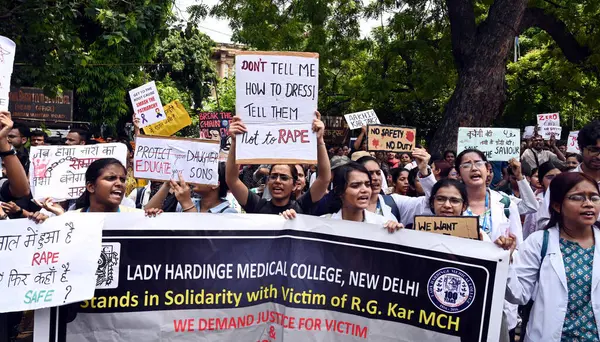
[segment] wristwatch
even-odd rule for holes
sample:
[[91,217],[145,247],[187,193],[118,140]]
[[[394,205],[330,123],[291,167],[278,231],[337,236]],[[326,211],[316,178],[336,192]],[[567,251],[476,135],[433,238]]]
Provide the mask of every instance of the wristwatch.
[[7,151],[0,151],[0,158],[4,158],[4,157],[12,155],[16,155],[17,153],[15,149],[11,147],[11,149]]

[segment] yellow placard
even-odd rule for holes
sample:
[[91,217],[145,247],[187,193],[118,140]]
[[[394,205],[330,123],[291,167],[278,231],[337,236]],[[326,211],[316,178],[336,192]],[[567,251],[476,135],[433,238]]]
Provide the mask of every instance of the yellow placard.
[[387,125],[367,125],[367,149],[374,152],[378,151],[391,152],[411,152],[415,149],[416,129],[410,128]]
[[164,110],[166,115],[166,119],[143,128],[145,135],[164,136],[171,136],[183,128],[189,126],[192,122],[188,113],[179,100],[174,100],[174,101],[164,106]]
[[479,226],[478,217],[474,216],[458,216],[454,217],[432,216],[415,216],[414,229],[418,231],[423,231],[472,239],[479,240]]

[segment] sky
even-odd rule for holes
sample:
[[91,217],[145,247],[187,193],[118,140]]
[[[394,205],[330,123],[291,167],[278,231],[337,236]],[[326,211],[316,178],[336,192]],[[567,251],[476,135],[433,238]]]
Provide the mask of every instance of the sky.
[[[209,17],[199,25],[199,30],[211,37],[215,42],[222,43],[231,43],[231,37],[232,33],[227,20],[221,20],[213,17]],[[194,4],[203,3],[211,7],[218,3],[218,0],[176,0],[176,4],[175,13],[182,19],[187,19],[188,15],[186,11],[187,7]],[[380,25],[380,20],[361,20],[361,36],[365,36],[369,35],[372,29],[376,26]]]

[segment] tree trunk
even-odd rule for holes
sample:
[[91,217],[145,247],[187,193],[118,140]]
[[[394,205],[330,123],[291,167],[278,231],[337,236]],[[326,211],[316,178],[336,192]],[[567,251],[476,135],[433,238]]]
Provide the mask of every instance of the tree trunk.
[[446,108],[444,117],[429,146],[431,152],[442,152],[446,149],[456,149],[458,127],[479,127],[490,126],[494,120],[503,110],[507,96],[505,86],[506,58],[512,46],[520,26],[526,6],[526,0],[496,0],[490,8],[487,19],[479,25],[475,25],[472,0],[447,0],[448,12],[450,19],[452,35],[452,46],[459,77],[455,90]]

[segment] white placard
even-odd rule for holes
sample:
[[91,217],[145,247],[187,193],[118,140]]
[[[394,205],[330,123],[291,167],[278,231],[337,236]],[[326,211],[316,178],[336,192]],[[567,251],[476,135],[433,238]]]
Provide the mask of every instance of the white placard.
[[363,111],[349,114],[345,114],[344,117],[348,125],[351,130],[358,129],[364,126],[371,124],[381,124],[374,110],[370,109],[370,110]]
[[130,98],[132,103],[135,115],[140,121],[140,128],[144,127],[166,119],[167,118],[154,81],[152,81],[144,85],[129,91]]
[[[275,162],[279,159],[294,160],[308,160],[310,155],[316,155],[316,139],[304,140],[291,150],[285,140],[280,138],[280,129],[290,130],[300,124],[310,125],[314,119],[317,108],[319,66],[318,53],[282,52],[260,52],[246,51],[236,54],[236,116],[240,117],[249,129],[248,135],[255,138],[252,143],[247,139],[236,138],[236,159],[244,159],[251,164]],[[258,141],[260,148],[256,148],[254,141]],[[277,137],[275,142],[271,142],[273,137]]]
[[577,142],[579,131],[571,131],[568,138],[567,143],[567,152],[570,153],[576,153],[580,154],[581,152],[579,148],[578,141]]
[[105,158],[116,158],[126,167],[128,148],[122,143],[63,146],[52,146],[48,145],[31,147],[30,156],[30,184],[34,198],[39,199],[49,197],[59,200],[78,198],[85,191],[85,173],[89,165],[95,160]]
[[477,149],[483,152],[488,160],[493,161],[507,161],[512,158],[520,158],[520,130],[508,128],[491,128],[469,127],[460,127],[458,133],[457,154],[466,149]]
[[533,138],[533,137],[535,134],[535,126],[527,126],[524,128],[524,132],[522,138],[525,139]]
[[16,48],[16,44],[11,40],[3,36],[0,36],[0,110],[8,111],[9,96],[11,79],[14,62]]
[[49,219],[39,226],[26,219],[0,221],[0,287],[2,294],[0,298],[0,313],[52,307],[90,299],[94,296],[94,291],[96,284],[96,272],[101,248],[102,228],[104,224],[102,217],[91,218],[88,214],[74,214],[70,213]]
[[185,181],[190,183],[215,185],[219,183],[218,170],[220,145],[219,141],[192,139],[158,137],[150,136],[137,136],[136,141],[136,146],[134,158],[134,174],[136,178],[167,181],[171,179],[179,180],[178,174],[181,173]]
[[544,126],[560,126],[560,118],[559,113],[547,113],[545,114],[538,114],[537,117],[537,123],[539,127]]
[[556,140],[560,140],[561,138],[562,127],[560,126],[540,126],[539,129],[539,133],[543,138],[545,140],[550,140],[553,134]]
[[[245,124],[248,130],[247,134],[237,136],[237,147],[241,142],[246,147],[241,150],[236,148],[236,160],[238,164],[268,163],[272,160],[277,163],[296,164],[312,164],[317,162],[317,148],[307,148],[307,146],[315,146],[317,138],[315,133],[311,130],[311,124],[299,123],[301,124],[287,125],[283,127],[277,124]],[[268,152],[268,158],[264,157],[267,150]]]

